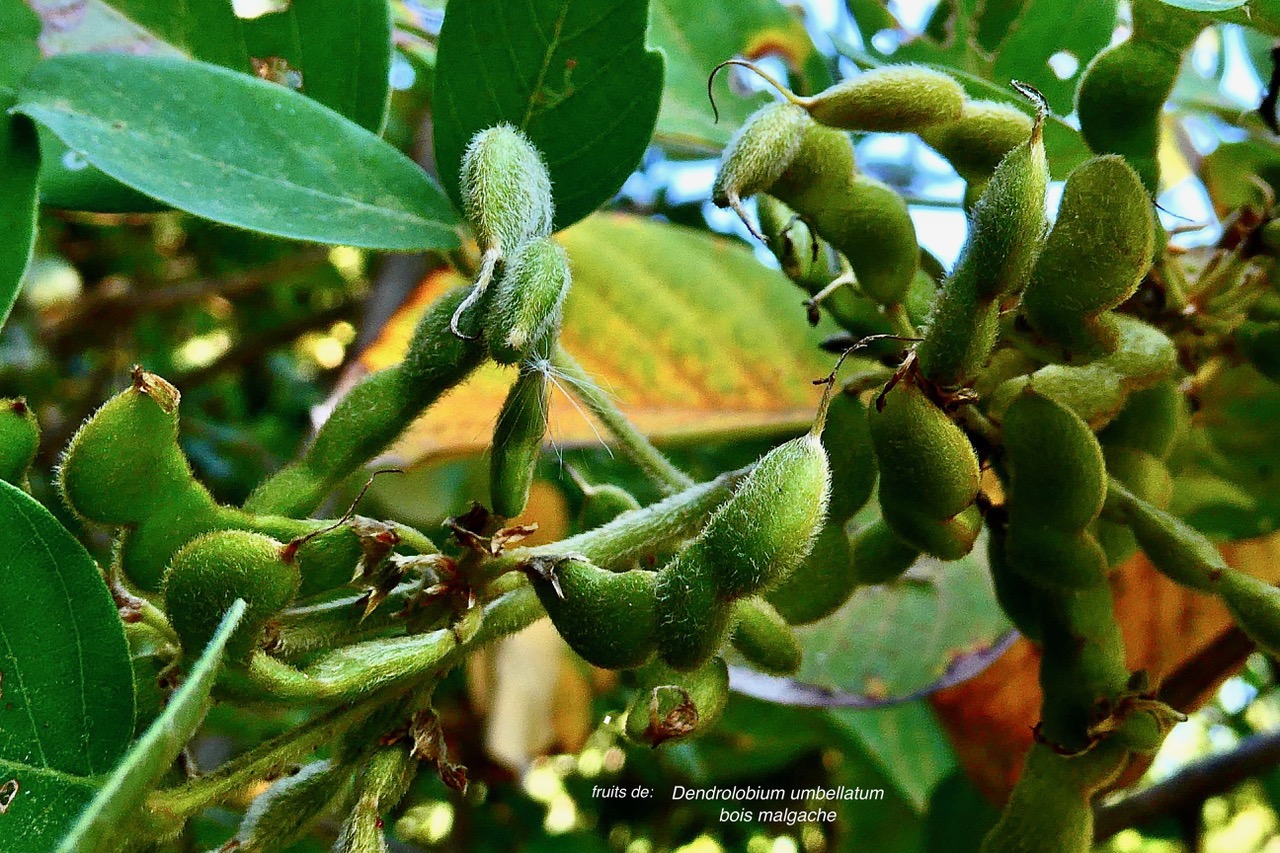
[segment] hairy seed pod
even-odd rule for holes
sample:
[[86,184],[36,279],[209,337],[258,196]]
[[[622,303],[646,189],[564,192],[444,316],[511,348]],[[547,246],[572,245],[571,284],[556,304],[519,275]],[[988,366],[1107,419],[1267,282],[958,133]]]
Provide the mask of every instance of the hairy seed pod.
[[1173,379],[1165,379],[1146,389],[1132,393],[1117,417],[1098,433],[1099,441],[1107,448],[1128,448],[1144,452],[1160,460],[1167,459],[1179,437],[1188,424],[1190,416],[1186,397]]
[[1081,590],[1105,584],[1109,564],[1106,553],[1093,534],[1084,530],[1068,531],[1050,525],[1016,521],[1011,518],[1006,541],[1006,556],[1009,566],[1035,583],[1057,590]]
[[1138,543],[1156,569],[1179,584],[1205,592],[1212,592],[1217,582],[1230,568],[1215,545],[1204,535],[1173,515],[1138,498],[1113,479],[1108,488],[1108,508],[1115,507],[1123,520],[1131,529]]
[[[834,277],[829,246],[820,236],[816,235],[798,213],[772,195],[761,194],[756,197],[759,225],[765,242],[778,261],[785,275],[811,295],[818,293],[829,284]],[[824,306],[834,313],[841,307],[824,302]],[[828,298],[833,299],[842,294],[838,292]]]
[[1234,337],[1236,345],[1241,355],[1260,373],[1272,382],[1280,382],[1280,322],[1258,322],[1250,320],[1244,322],[1235,330]]
[[757,597],[748,597],[735,602],[732,615],[733,625],[730,636],[732,644],[754,668],[766,673],[776,675],[790,675],[798,670],[802,660],[803,652],[798,639],[788,623],[778,611],[764,599]]
[[1010,405],[1004,415],[1002,426],[1006,456],[1010,467],[1009,504],[1013,514],[1034,524],[1050,525],[1066,531],[1084,530],[1100,513],[1106,497],[1106,469],[1101,447],[1086,423],[1067,407],[1029,388]]
[[841,522],[831,519],[819,534],[809,555],[791,576],[767,594],[767,599],[790,624],[801,625],[816,622],[835,612],[849,599],[857,585],[848,536]]
[[913,511],[929,518],[949,519],[972,504],[980,488],[980,472],[977,456],[965,433],[913,383],[901,382],[885,393],[883,408],[869,407],[870,434],[880,473],[880,495],[882,507],[886,502],[907,506]]
[[393,743],[376,751],[360,770],[356,777],[356,801],[341,828],[334,846],[335,853],[385,853],[389,850],[383,829],[383,815],[392,810],[404,797],[416,774],[418,763],[407,746]]
[[676,672],[656,661],[637,671],[639,691],[626,710],[625,734],[635,744],[656,748],[668,742],[679,742],[703,734],[715,725],[722,715],[728,699],[729,683],[727,666],[721,657],[709,659],[693,672]]
[[1237,625],[1269,655],[1274,657],[1280,650],[1280,590],[1270,583],[1237,571],[1231,571],[1224,574],[1219,583],[1218,592]]
[[671,560],[658,574],[655,590],[657,625],[657,644],[662,660],[674,669],[686,671],[699,667],[716,654],[725,641],[730,625],[731,608],[728,601],[721,597],[704,542],[699,538],[691,543]]
[[791,207],[804,218],[816,221],[824,209],[835,201],[856,173],[855,151],[848,133],[810,123],[805,129],[799,146],[785,169],[767,188],[768,193]]
[[490,461],[490,491],[492,507],[496,514],[505,518],[514,518],[523,512],[528,501],[535,468],[546,432],[550,389],[550,379],[545,366],[527,362],[521,365],[520,372],[507,397],[499,414],[494,433]]
[[460,176],[464,212],[483,248],[509,252],[525,241],[550,235],[553,216],[552,192],[549,174],[540,154],[524,134],[512,125],[501,124],[477,133],[470,141],[463,155]]
[[640,509],[641,505],[631,493],[619,486],[605,483],[584,487],[584,497],[577,527],[583,530],[591,530],[608,523],[626,512]]
[[787,578],[808,555],[825,518],[830,490],[830,466],[819,436],[811,432],[776,447],[761,458],[731,498],[710,518],[701,536],[719,597],[731,599],[769,591]]
[[342,763],[326,759],[310,763],[292,775],[277,780],[253,801],[246,812],[234,840],[236,853],[273,853],[284,849],[304,835],[315,821],[321,818],[350,781],[352,768]]
[[822,443],[830,463],[831,483],[828,518],[841,522],[847,521],[867,503],[874,489],[877,472],[868,423],[867,407],[855,395],[838,393],[832,397],[821,435]]
[[560,635],[577,654],[592,665],[606,669],[629,669],[645,663],[653,654],[656,642],[656,576],[653,572],[638,570],[615,573],[601,569],[583,560],[568,558],[548,562],[535,561],[528,572],[534,589]]
[[17,486],[24,487],[29,469],[34,462],[39,445],[40,433],[39,426],[34,413],[24,398],[11,399],[0,399],[0,479]]
[[334,487],[388,447],[427,407],[476,369],[487,354],[487,347],[478,338],[477,311],[467,315],[462,325],[468,337],[460,338],[451,333],[451,320],[468,295],[469,288],[456,288],[439,297],[420,321],[402,364],[371,374],[351,389],[339,402],[300,458],[260,484],[243,506],[254,513],[299,516],[313,511]]
[[915,350],[924,375],[938,385],[959,385],[971,380],[988,360],[996,341],[1000,301],[1023,290],[1039,251],[1046,227],[1045,204],[1048,181],[1048,166],[1042,142],[1043,114],[1034,123],[1029,138],[1013,149],[1000,163],[973,210],[969,234],[956,265],[940,289],[925,337]]
[[[1162,509],[1167,508],[1173,496],[1174,484],[1172,477],[1161,459],[1145,451],[1123,446],[1104,446],[1108,475],[1124,484],[1138,497]],[[1100,517],[1095,528],[1095,534],[1107,554],[1108,562],[1114,567],[1130,557],[1138,550],[1138,544],[1131,530],[1124,525]]]
[[954,516],[942,519],[933,518],[914,509],[911,500],[900,501],[881,490],[880,505],[884,521],[905,544],[944,561],[958,560],[971,552],[983,525],[983,517],[977,506],[972,504]]
[[1158,193],[1160,172],[1158,157],[1161,118],[1164,104],[1172,92],[1185,53],[1208,22],[1206,18],[1155,0],[1137,0],[1133,5],[1133,32],[1128,40],[1112,46],[1098,54],[1082,74],[1077,92],[1076,107],[1084,140],[1094,152],[1121,154],[1138,173],[1149,193]]
[[1038,258],[1022,300],[1022,310],[1030,326],[1043,339],[1059,349],[1066,361],[1086,361],[1115,351],[1119,341],[1118,331],[1108,312],[1132,296],[1151,264],[1154,241],[1154,220],[1151,201],[1137,175],[1121,157],[1110,155],[1091,159],[1073,170],[1067,178],[1057,220]]
[[961,177],[970,184],[986,185],[1004,156],[1030,137],[1034,123],[1027,114],[1015,107],[1003,102],[975,100],[965,103],[960,117],[956,121],[931,125],[918,131],[921,138],[947,160]]
[[905,64],[885,66],[866,71],[834,85],[815,96],[797,99],[815,120],[827,126],[862,132],[913,132],[941,123],[953,121],[961,117],[965,99],[964,90],[956,80],[946,73],[923,66]]
[[248,604],[244,618],[227,645],[227,654],[232,659],[244,659],[261,642],[263,626],[294,600],[301,580],[296,563],[286,560],[284,544],[263,535],[241,531],[220,531],[199,536],[182,548],[174,557],[164,582],[165,608],[182,642],[185,653],[194,658],[212,638],[225,612],[238,597]]
[[1037,744],[1032,746],[1021,775],[999,820],[983,841],[980,853],[1086,853],[1093,849],[1093,796],[1115,780],[1128,764],[1129,754],[1122,745],[1106,742],[1078,756],[1057,755],[1049,745]]
[[1043,642],[1040,617],[1041,598],[1044,594],[1040,587],[1025,576],[1012,568],[1007,557],[1007,530],[1004,523],[989,524],[989,536],[987,544],[988,564],[996,599],[1001,609],[1024,637],[1037,644]]
[[731,207],[751,230],[756,231],[742,205],[742,200],[767,190],[783,173],[799,151],[806,130],[813,122],[804,109],[787,101],[768,103],[751,115],[730,141],[723,152],[712,192],[712,200],[719,208]]
[[802,144],[785,172],[769,187],[769,193],[796,211],[828,243],[847,258],[863,294],[883,305],[903,302],[915,276],[920,256],[914,226],[904,199],[888,185],[855,171],[853,149],[847,133],[816,125],[806,130]]
[[560,245],[549,239],[532,239],[518,246],[510,256],[503,274],[496,286],[491,305],[485,316],[485,337],[494,360],[501,364],[513,364],[529,355],[534,343],[556,333],[559,326],[563,302],[569,290],[571,279],[567,254]]
[[897,579],[915,563],[920,555],[920,551],[906,544],[883,519],[877,519],[857,533],[853,538],[852,559],[857,581],[861,585],[873,585],[887,583]]
[[1037,393],[1050,398],[1070,408],[1093,429],[1100,429],[1118,416],[1131,395],[1151,387],[1172,375],[1177,368],[1178,358],[1174,343],[1162,331],[1128,315],[1116,314],[1115,319],[1119,333],[1119,346],[1114,353],[1084,365],[1048,365],[1037,370],[1028,377],[1022,377],[1005,382],[992,393],[989,404],[990,413],[996,417],[1031,383]]
[[63,455],[58,474],[59,487],[68,506],[83,520],[115,526],[136,523],[187,491],[193,478],[186,460],[177,447],[179,393],[176,388],[158,376],[136,368],[131,386],[105,403],[76,433]]

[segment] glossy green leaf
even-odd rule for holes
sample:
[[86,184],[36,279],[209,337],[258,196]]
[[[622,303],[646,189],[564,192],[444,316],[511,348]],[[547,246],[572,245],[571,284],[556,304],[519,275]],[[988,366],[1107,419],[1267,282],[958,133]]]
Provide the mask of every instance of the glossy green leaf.
[[119,840],[129,832],[130,817],[142,803],[145,796],[169,768],[201,724],[208,709],[210,695],[220,671],[226,644],[243,616],[246,605],[242,599],[237,599],[225,614],[218,629],[181,687],[170,699],[163,712],[128,752],[58,847],[59,853],[107,853],[119,849]]
[[707,94],[707,78],[713,68],[722,61],[736,56],[752,59],[771,55],[782,59],[792,73],[791,86],[801,93],[823,89],[831,82],[825,58],[818,52],[798,15],[775,0],[744,0],[719,7],[716,15],[708,15],[704,6],[679,0],[651,0],[650,40],[666,56],[666,81],[654,139],[675,154],[717,154],[752,111],[775,96],[763,91],[747,97],[730,84],[735,69],[724,69],[713,86],[721,120],[715,122]]
[[864,43],[869,45],[871,40],[876,34],[888,30],[892,31],[899,28],[898,22],[882,0],[846,0],[846,5]]
[[17,84],[39,60],[37,41],[40,30],[39,18],[19,0],[0,0],[0,327],[4,323],[21,289],[23,277],[30,260],[36,231],[36,198],[39,167],[39,151],[33,128],[27,121],[5,115],[4,110],[13,103]]
[[458,178],[463,151],[474,133],[507,121],[523,130],[542,153],[550,170],[555,196],[557,230],[578,221],[615,195],[639,163],[652,135],[663,89],[663,58],[645,46],[649,0],[529,0],[517,4],[502,0],[451,0],[440,35],[435,84],[435,149],[442,182],[454,202],[460,202]]
[[259,63],[268,62],[267,72],[279,61],[300,76],[301,92],[370,130],[379,133],[385,124],[389,102],[392,31],[389,0],[296,0],[287,9],[242,22],[247,50]]
[[454,215],[438,188],[412,161],[368,131],[287,88],[203,63],[178,59],[88,54],[56,57],[38,65],[22,86],[17,109],[48,127],[91,164],[131,187],[180,209],[214,221],[282,237],[371,248],[407,251],[457,246]]
[[[1117,0],[1082,0],[1064,5],[1058,0],[1031,0],[1021,12],[1015,26],[1010,28],[996,50],[991,76],[998,83],[1015,79],[1028,83],[1045,95],[1053,111],[1062,114],[1072,113],[1075,88],[1081,73],[1092,58],[1109,44],[1116,25]],[[1049,65],[1049,60],[1060,53],[1070,56],[1077,64],[1074,73],[1063,78]]]
[[827,712],[838,729],[856,741],[867,755],[878,764],[886,776],[919,813],[924,811],[932,790],[955,765],[955,757],[943,731],[925,701],[916,701],[891,707],[876,709],[834,709]]
[[46,853],[89,795],[88,777],[108,772],[123,754],[132,735],[134,712],[132,672],[122,626],[99,570],[85,549],[39,504],[18,488],[0,481],[0,552],[5,554],[5,591],[0,600],[0,803],[9,803],[0,817],[0,849],[8,853]]
[[[186,0],[176,7],[172,4],[157,3],[152,0],[99,0],[117,11],[144,32],[178,49],[189,56],[237,70],[248,70],[248,57],[241,20],[236,15],[229,0]],[[85,35],[93,34],[90,28]]]
[[996,603],[985,563],[985,548],[980,542],[971,554],[957,562],[943,563],[924,556],[904,577],[890,584],[859,588],[842,608],[826,620],[796,629],[805,650],[804,663],[793,680],[824,690],[861,695],[877,701],[910,696],[945,678],[955,664],[978,649],[994,645],[1008,630],[1008,622]]

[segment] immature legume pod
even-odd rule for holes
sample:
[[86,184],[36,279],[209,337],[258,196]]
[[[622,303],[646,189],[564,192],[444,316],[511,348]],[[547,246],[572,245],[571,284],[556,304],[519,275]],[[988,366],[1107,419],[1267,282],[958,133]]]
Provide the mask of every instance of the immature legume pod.
[[460,180],[464,212],[483,248],[510,252],[525,241],[550,235],[553,218],[553,200],[549,174],[540,154],[524,134],[512,125],[501,124],[477,133],[470,141],[462,158]]
[[339,761],[324,759],[306,765],[292,775],[278,779],[254,799],[246,812],[234,840],[236,851],[247,853],[275,853],[286,848],[304,835],[313,824],[322,817],[350,780],[354,768]]
[[676,672],[656,661],[637,671],[638,692],[628,707],[624,732],[633,743],[654,748],[670,742],[677,742],[701,735],[715,725],[722,715],[728,699],[729,682],[727,666],[722,658],[716,657],[708,660],[692,672]]
[[812,124],[812,120],[804,109],[787,101],[768,103],[751,115],[730,141],[722,154],[712,193],[712,200],[719,208],[731,207],[747,226],[755,230],[742,204],[743,200],[767,190],[784,172],[799,150],[807,128]]
[[521,366],[519,375],[513,384],[499,414],[492,441],[490,465],[490,496],[494,513],[505,518],[514,518],[523,512],[527,504],[534,476],[534,471],[546,432],[550,389],[550,377],[545,364],[526,361]]
[[510,256],[505,269],[494,290],[491,304],[485,316],[484,333],[492,357],[500,364],[514,364],[529,355],[537,342],[555,334],[559,327],[563,303],[569,290],[571,281],[568,257],[563,248],[551,239],[532,239],[518,246]]
[[802,660],[803,650],[796,635],[782,615],[764,599],[757,597],[748,597],[735,602],[732,616],[733,626],[729,637],[733,645],[754,668],[766,673],[776,675],[790,675],[798,670]]
[[965,98],[964,90],[956,80],[946,73],[918,65],[903,64],[886,66],[866,71],[834,85],[815,96],[797,99],[815,120],[826,125],[852,131],[869,132],[915,132],[937,124],[957,120],[962,114]]
[[601,569],[585,561],[569,558],[546,565],[535,563],[528,573],[536,593],[560,635],[577,654],[592,665],[606,669],[629,669],[643,664],[653,656],[657,631],[655,573],[638,569],[616,573]]
[[947,160],[962,178],[971,185],[985,185],[1006,155],[1030,137],[1033,126],[1033,120],[1022,110],[1003,102],[976,100],[965,102],[961,116],[952,122],[931,125],[918,131],[921,138]]
[[187,654],[197,656],[215,633],[227,609],[238,599],[244,599],[247,605],[244,617],[227,645],[227,655],[233,659],[244,659],[261,643],[264,625],[294,600],[301,580],[296,563],[286,559],[284,544],[260,534],[241,531],[217,531],[193,539],[175,555],[166,576],[163,590],[166,610]]
[[34,413],[24,398],[11,399],[0,399],[0,479],[17,486],[24,487],[27,479],[27,473],[34,462],[39,447],[40,429]]

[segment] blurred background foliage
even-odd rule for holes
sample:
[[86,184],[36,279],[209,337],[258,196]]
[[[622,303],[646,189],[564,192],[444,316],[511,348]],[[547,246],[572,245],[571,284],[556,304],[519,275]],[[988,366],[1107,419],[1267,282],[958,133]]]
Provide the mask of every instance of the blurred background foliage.
[[[713,735],[658,754],[623,748],[613,717],[625,702],[622,684],[568,656],[552,631],[536,628],[503,642],[446,682],[435,696],[456,757],[469,768],[473,786],[464,798],[423,773],[396,816],[393,833],[402,850],[800,851],[971,850],[997,813],[965,774],[933,705],[922,699],[871,709],[794,708],[737,696]],[[62,507],[49,482],[58,454],[79,423],[143,364],[183,390],[182,445],[199,476],[223,503],[240,503],[259,480],[294,456],[328,401],[362,373],[393,360],[416,313],[439,288],[440,257],[381,256],[350,248],[326,249],[255,236],[176,213],[95,214],[46,211],[24,295],[0,338],[0,396],[27,396],[45,429],[32,491],[50,509]],[[1087,155],[1070,118],[1075,80],[1093,55],[1124,33],[1127,4],[1109,0],[900,0],[705,3],[695,0],[652,0],[651,40],[668,53],[668,82],[654,145],[611,208],[746,241],[737,217],[708,203],[716,153],[739,122],[769,96],[748,76],[724,74],[716,85],[723,120],[712,123],[704,92],[707,70],[730,55],[755,57],[801,92],[820,88],[853,67],[904,60],[943,64],[963,74],[972,92],[1012,99],[998,81],[1019,77],[1042,88],[1058,116],[1047,137],[1057,177]],[[1168,111],[1161,215],[1186,249],[1213,244],[1243,205],[1269,206],[1280,179],[1280,145],[1255,112],[1271,72],[1271,34],[1223,24],[1206,30],[1186,62]],[[1109,851],[1280,851],[1280,752],[1269,733],[1280,727],[1275,662],[1254,655],[1166,745],[1140,786],[1157,786],[1191,764],[1259,742],[1270,751],[1244,781],[1181,801],[1161,819],[1141,826],[1109,825]],[[660,380],[666,369],[680,376],[688,353],[662,352],[650,373],[604,370],[604,378],[624,401],[646,400],[651,430],[667,435],[674,459],[697,478],[743,464],[801,421],[784,389],[824,363],[818,358],[775,370],[754,396],[743,391],[751,375],[710,382],[692,403]],[[483,438],[503,390],[499,376],[446,403],[399,453],[410,473],[378,479],[360,510],[433,528],[486,496]],[[907,195],[923,244],[945,265],[952,261],[964,236],[963,183],[926,145],[906,135],[869,135],[857,141],[861,168]],[[531,512],[547,538],[570,532],[582,497],[574,477],[625,484],[643,500],[656,497],[638,473],[604,449],[563,398]],[[431,171],[431,81],[443,3],[396,0],[392,107],[384,135]],[[885,791],[883,801],[833,803],[840,819],[830,827],[721,822],[719,802],[670,802],[670,786],[728,784],[794,788],[844,785]],[[1255,477],[1265,504],[1232,514],[1230,501],[1181,508],[1222,537],[1250,537],[1274,529],[1280,489],[1270,488],[1280,449],[1263,445],[1250,471],[1214,471],[1225,478]],[[294,722],[284,716],[217,708],[195,755],[206,768]],[[640,305],[670,283],[652,255],[660,242],[632,249],[631,297]],[[565,238],[607,267],[618,262],[622,234],[590,223]],[[197,820],[184,844],[194,851],[215,848],[232,834],[240,816],[217,810]],[[1274,420],[1280,396],[1251,396],[1220,439],[1243,440],[1239,419]],[[602,357],[617,343],[612,329],[573,322],[566,337]],[[771,274],[761,284],[804,336],[799,296]],[[767,360],[748,340],[731,359],[712,333],[702,357],[731,364]],[[656,787],[653,799],[593,797],[593,786]],[[749,425],[712,438],[694,428],[717,412]],[[102,558],[111,544],[64,513],[61,518]],[[880,613],[903,591],[880,591],[858,606]],[[332,822],[293,851],[328,850]],[[991,612],[990,602],[950,601],[952,615]],[[890,645],[913,626],[886,625],[869,639]],[[903,583],[948,604],[928,578],[908,577]],[[104,31],[70,28],[48,37],[100,39]],[[353,482],[327,509],[341,513],[363,482]],[[842,687],[873,695],[863,671]],[[990,643],[1004,628],[992,623],[975,639]],[[264,11],[247,2],[235,4],[245,18]],[[773,259],[753,246],[762,275]],[[154,661],[135,649],[139,675]]]

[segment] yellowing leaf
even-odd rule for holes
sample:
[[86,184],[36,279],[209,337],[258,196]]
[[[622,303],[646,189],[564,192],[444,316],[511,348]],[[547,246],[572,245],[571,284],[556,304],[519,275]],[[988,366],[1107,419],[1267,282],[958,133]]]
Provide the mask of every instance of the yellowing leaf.
[[[762,265],[744,245],[686,228],[626,215],[596,215],[557,236],[570,255],[574,281],[566,306],[561,342],[611,395],[639,428],[657,440],[693,440],[704,436],[802,427],[812,419],[820,393],[810,382],[828,373],[835,361],[816,346],[833,328],[807,326],[800,293],[781,274]],[[494,421],[516,370],[489,365],[433,407],[392,449],[390,456],[401,465],[479,451],[488,446]],[[439,273],[427,279],[361,360],[364,368],[374,371],[399,361],[419,316],[438,294],[461,281],[454,273]],[[552,396],[549,437],[560,445],[598,441],[597,428],[566,394],[565,384]]]

